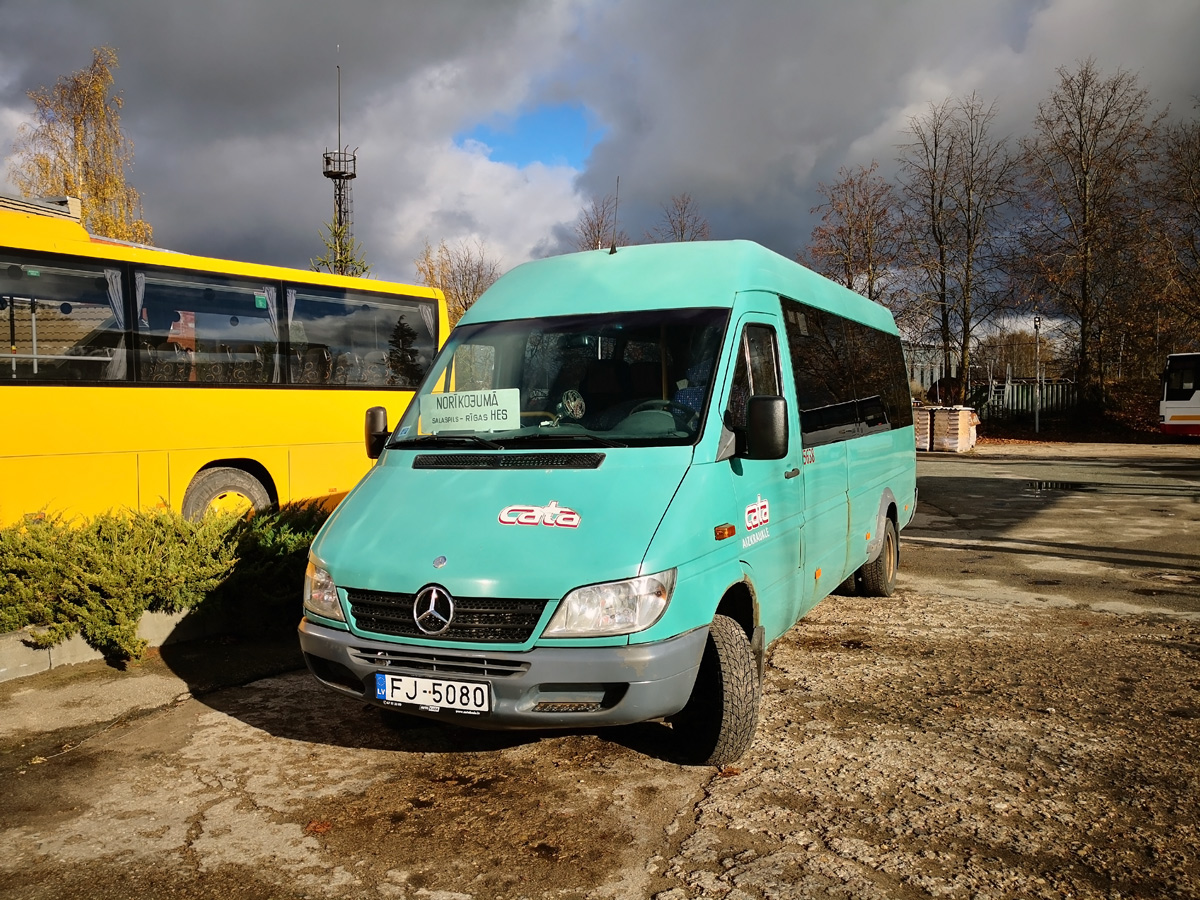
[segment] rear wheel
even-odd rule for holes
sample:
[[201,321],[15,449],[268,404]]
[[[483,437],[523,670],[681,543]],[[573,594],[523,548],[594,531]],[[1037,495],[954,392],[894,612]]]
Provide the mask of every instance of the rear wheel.
[[214,467],[200,472],[194,477],[185,494],[182,506],[182,513],[186,519],[197,520],[209,511],[226,512],[239,516],[265,511],[271,504],[270,496],[265,486],[256,478],[243,470],[231,467]]
[[898,569],[898,540],[895,526],[891,518],[886,518],[883,537],[883,546],[876,560],[860,568],[862,593],[866,596],[888,597],[893,595]]
[[672,719],[672,726],[679,747],[690,762],[702,765],[724,766],[737,760],[749,746],[755,734],[761,689],[756,662],[744,631],[736,621],[718,614],[713,620],[692,695],[684,709]]

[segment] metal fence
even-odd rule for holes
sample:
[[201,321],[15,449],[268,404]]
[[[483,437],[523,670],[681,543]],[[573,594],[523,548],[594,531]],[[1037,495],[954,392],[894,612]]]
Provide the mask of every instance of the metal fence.
[[[987,402],[987,414],[999,417],[1032,417],[1037,409],[1038,384],[1031,382],[996,382],[991,385]],[[1078,403],[1077,385],[1072,382],[1042,382],[1041,387],[1040,414],[1060,413],[1075,407]]]

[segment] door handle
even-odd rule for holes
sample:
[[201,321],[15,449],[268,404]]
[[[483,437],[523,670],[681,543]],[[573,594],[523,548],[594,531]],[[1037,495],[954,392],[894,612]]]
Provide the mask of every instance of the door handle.
[[784,473],[784,479],[790,479],[796,477],[800,474],[800,468],[792,468],[792,469]]

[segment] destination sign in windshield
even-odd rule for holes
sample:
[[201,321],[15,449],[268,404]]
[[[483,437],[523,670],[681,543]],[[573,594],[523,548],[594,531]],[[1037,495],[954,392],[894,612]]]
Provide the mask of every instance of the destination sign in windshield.
[[421,428],[426,434],[453,431],[490,431],[515,429],[519,427],[520,417],[520,391],[517,387],[493,390],[455,392],[425,395],[421,397]]

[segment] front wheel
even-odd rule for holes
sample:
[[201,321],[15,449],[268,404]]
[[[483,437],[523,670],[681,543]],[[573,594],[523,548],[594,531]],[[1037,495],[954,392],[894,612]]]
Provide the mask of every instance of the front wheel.
[[752,741],[756,729],[761,690],[756,663],[746,634],[736,620],[717,614],[712,623],[692,694],[685,708],[672,719],[677,744],[689,761],[701,765],[725,766],[740,758]]
[[896,529],[892,519],[886,518],[882,546],[879,556],[875,561],[864,565],[860,569],[862,592],[865,596],[890,597],[894,592],[898,568],[898,558],[899,550]]

